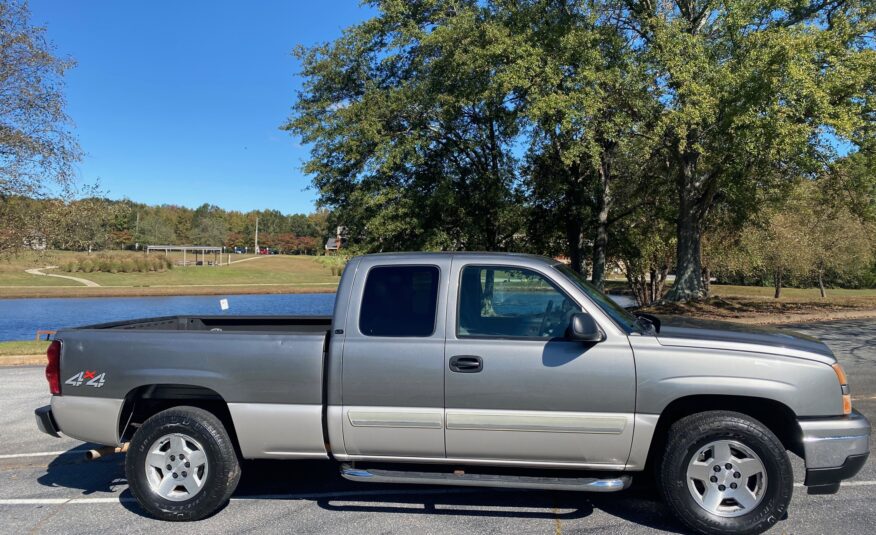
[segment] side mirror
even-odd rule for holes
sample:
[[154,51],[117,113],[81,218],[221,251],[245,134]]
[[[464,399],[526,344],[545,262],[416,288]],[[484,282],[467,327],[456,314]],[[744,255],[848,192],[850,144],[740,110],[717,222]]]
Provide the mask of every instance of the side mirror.
[[573,340],[588,342],[602,342],[606,337],[590,314],[584,313],[577,313],[571,316],[569,331],[569,337]]

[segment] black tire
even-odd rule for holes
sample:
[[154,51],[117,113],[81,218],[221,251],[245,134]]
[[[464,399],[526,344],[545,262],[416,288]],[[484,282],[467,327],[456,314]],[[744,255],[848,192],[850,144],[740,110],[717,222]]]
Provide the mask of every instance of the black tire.
[[[786,516],[793,490],[793,473],[790,461],[782,443],[770,430],[757,420],[743,414],[729,411],[709,411],[682,418],[670,427],[667,444],[657,471],[658,487],[666,502],[680,520],[695,532],[709,535],[744,534],[759,534],[769,529]],[[715,442],[723,440],[735,441],[747,447],[759,457],[766,475],[766,484],[761,501],[748,512],[743,512],[741,516],[727,517],[707,511],[694,497],[688,486],[687,470],[689,461],[702,449]],[[720,507],[733,506],[733,502],[722,502]]]
[[[189,521],[202,519],[215,513],[227,504],[239,481],[241,472],[233,442],[220,420],[212,413],[196,407],[180,406],[157,413],[144,422],[131,439],[125,462],[125,470],[130,490],[140,506],[157,519],[171,521]],[[180,433],[195,439],[203,448],[209,468],[203,480],[203,486],[192,498],[181,501],[174,501],[164,498],[151,488],[147,475],[146,460],[150,447],[163,436]]]

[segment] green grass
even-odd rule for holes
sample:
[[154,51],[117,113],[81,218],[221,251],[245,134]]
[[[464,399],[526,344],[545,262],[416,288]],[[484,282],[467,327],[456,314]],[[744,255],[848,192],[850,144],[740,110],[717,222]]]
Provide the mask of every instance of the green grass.
[[295,284],[336,283],[338,278],[332,275],[330,269],[315,262],[314,257],[302,256],[285,256],[277,255],[221,266],[196,266],[178,267],[162,272],[134,273],[72,273],[72,275],[94,281],[102,286],[144,286],[167,285],[218,285],[241,284]]
[[[95,282],[104,288],[87,288],[75,281],[54,277],[38,276],[25,273],[25,269],[63,264],[88,257],[85,253],[56,252],[28,253],[0,262],[0,297],[61,296],[144,294],[143,289],[155,289],[147,293],[160,293],[166,295],[186,293],[185,288],[191,288],[193,292],[205,292],[212,287],[217,292],[223,292],[223,288],[235,286],[249,293],[288,291],[333,291],[340,277],[332,274],[331,267],[318,261],[318,257],[282,255],[255,257],[251,255],[231,255],[232,264],[216,266],[176,266],[172,269],[159,272],[112,273],[100,272],[85,273],[80,271],[69,273],[59,269],[45,271],[53,274],[77,277]],[[113,256],[136,256],[144,253],[112,252]],[[173,260],[182,260],[182,254],[173,254]],[[228,254],[222,258],[227,262]]]
[[45,341],[7,341],[5,342],[0,342],[0,357],[19,355],[28,355],[45,354],[47,348],[50,342]]
[[[740,286],[734,285],[712,285],[712,294],[724,297],[752,297],[773,298],[775,290],[771,287]],[[876,289],[834,289],[828,288],[826,291],[827,299],[869,299],[876,298]],[[781,299],[794,300],[822,300],[818,288],[783,288],[781,292]]]

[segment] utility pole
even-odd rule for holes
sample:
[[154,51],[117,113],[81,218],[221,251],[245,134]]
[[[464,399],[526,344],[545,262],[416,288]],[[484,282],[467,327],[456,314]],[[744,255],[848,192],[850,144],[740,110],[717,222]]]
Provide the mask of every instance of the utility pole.
[[255,236],[255,254],[259,255],[260,249],[259,251],[258,239],[259,219],[257,215],[256,219]]

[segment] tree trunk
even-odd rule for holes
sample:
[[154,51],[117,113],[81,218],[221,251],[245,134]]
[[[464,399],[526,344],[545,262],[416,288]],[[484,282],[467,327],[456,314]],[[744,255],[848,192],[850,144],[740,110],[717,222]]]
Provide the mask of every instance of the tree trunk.
[[703,285],[705,293],[705,297],[709,297],[711,288],[710,289],[711,273],[710,268],[704,266],[703,271]]
[[703,299],[706,295],[706,291],[703,286],[701,259],[701,222],[694,210],[685,209],[684,203],[680,208],[677,224],[677,246],[676,279],[667,297],[668,300],[677,302]]
[[676,182],[678,198],[676,274],[675,281],[666,299],[675,302],[703,299],[707,294],[703,284],[701,255],[702,247],[702,225],[714,198],[717,187],[716,175],[705,176],[699,166],[700,154],[696,148],[699,140],[698,128],[687,130],[685,143],[686,149],[675,154],[678,167]]
[[585,274],[584,267],[583,232],[583,223],[577,218],[571,218],[567,223],[567,228],[568,256],[570,260],[570,267],[576,272],[580,274]]
[[481,296],[481,315],[485,317],[490,317],[495,315],[493,305],[494,282],[495,272],[493,269],[487,269],[484,286]]
[[783,280],[783,274],[781,269],[776,270],[774,281],[775,290],[774,297],[775,299],[779,299],[781,297],[781,293]]
[[819,270],[817,276],[820,293],[820,298],[825,298],[826,296],[825,288],[823,282],[823,274],[822,270]]
[[[607,241],[607,233],[606,222],[602,220],[603,211],[600,211],[600,219],[597,224],[596,233],[596,238],[594,242],[592,264],[592,274],[591,281],[593,285],[601,291],[604,291],[605,281],[606,249]],[[607,217],[607,210],[604,211]]]
[[612,202],[610,157],[608,153],[610,146],[605,148],[599,170],[600,191],[598,192],[597,209],[597,215],[592,264],[593,268],[591,280],[592,284],[601,291],[604,291],[605,281],[606,251],[608,240],[609,214]]

